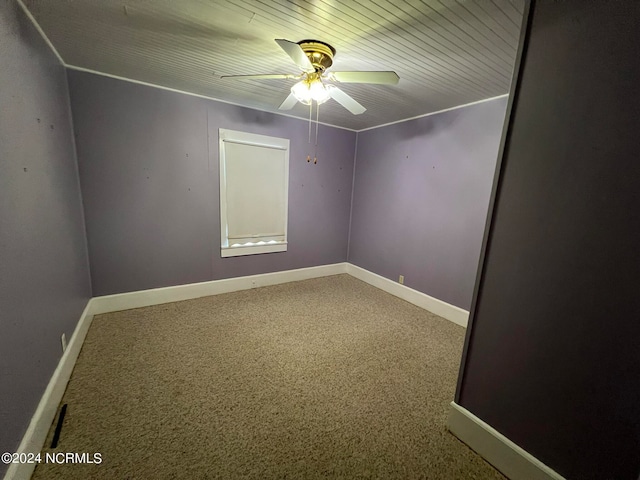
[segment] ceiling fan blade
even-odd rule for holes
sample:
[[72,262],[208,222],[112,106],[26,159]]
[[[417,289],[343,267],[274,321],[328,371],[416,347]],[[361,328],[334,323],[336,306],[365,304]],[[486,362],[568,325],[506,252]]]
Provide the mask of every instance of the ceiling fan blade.
[[343,106],[353,114],[358,115],[364,113],[367,109],[364,107],[354,99],[343,91],[337,87],[332,85],[327,85],[327,89],[331,97]]
[[304,71],[308,73],[311,73],[315,71],[315,69],[302,49],[299,44],[283,39],[274,39],[278,44],[289,56],[294,62],[297,65]]
[[279,110],[289,110],[293,108],[298,101],[296,97],[295,97],[292,92],[283,102],[279,107]]
[[329,77],[334,80],[344,83],[355,83],[378,84],[397,84],[399,80],[399,76],[393,71],[353,71],[351,72],[330,72]]
[[224,75],[219,78],[228,78],[249,79],[291,79],[298,78],[300,75],[286,74],[258,74],[254,75]]

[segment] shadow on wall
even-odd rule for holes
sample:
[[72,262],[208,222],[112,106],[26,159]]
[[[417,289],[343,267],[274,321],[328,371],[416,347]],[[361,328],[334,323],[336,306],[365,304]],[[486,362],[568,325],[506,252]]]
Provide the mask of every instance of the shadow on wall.
[[429,116],[402,123],[402,128],[397,128],[397,135],[400,139],[407,140],[415,138],[427,137],[436,134],[441,131],[450,131],[455,124],[457,124],[461,114],[459,111],[451,111],[446,115]]
[[32,31],[33,27],[31,21],[24,15],[18,15],[15,19],[15,23],[18,30],[16,38],[19,38],[24,46],[28,46],[30,50],[38,51],[39,46],[38,42],[40,39],[32,35]]
[[278,119],[277,116],[271,113],[248,109],[246,108],[238,108],[232,110],[233,114],[236,118],[233,120],[236,120],[244,125],[247,124],[268,125],[275,124]]

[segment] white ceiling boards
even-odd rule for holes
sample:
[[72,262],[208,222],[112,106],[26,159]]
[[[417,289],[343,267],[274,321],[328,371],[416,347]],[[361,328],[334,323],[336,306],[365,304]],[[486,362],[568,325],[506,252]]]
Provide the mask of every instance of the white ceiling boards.
[[[517,48],[524,0],[318,0],[314,1],[250,0],[24,0],[25,4],[68,66],[77,67],[210,97],[275,113],[296,80],[252,80],[219,78],[224,75],[270,73],[300,73],[298,69],[273,39],[283,38],[296,42],[307,38],[330,43],[336,50],[332,71],[393,70],[401,77],[397,85],[339,84],[341,88],[368,109],[361,115],[353,115],[332,100],[320,106],[321,122],[358,130],[501,95],[508,91]],[[300,104],[287,113],[304,118],[308,117],[308,108]]]

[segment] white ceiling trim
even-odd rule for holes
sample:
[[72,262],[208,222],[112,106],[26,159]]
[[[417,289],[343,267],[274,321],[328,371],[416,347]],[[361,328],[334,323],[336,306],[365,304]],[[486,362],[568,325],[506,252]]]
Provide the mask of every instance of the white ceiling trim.
[[475,105],[502,98],[508,97],[509,93],[501,95],[468,103],[444,109],[420,115],[387,123],[375,126],[364,128],[356,131],[361,132],[365,131],[379,128],[409,121],[434,115],[466,107]]
[[[308,119],[303,119],[297,116],[287,114],[254,107],[249,107],[242,104],[204,95],[189,92],[146,82],[97,71],[72,65],[64,64],[65,67],[72,70],[94,74],[132,83],[151,87],[182,94],[215,101],[240,107],[295,119],[301,121],[308,122]],[[506,97],[508,97],[508,93],[501,95],[468,103],[420,115],[357,130],[337,125],[327,123],[319,121],[318,123],[327,126],[357,133],[405,122],[446,112]],[[313,120],[314,124],[317,121]]]

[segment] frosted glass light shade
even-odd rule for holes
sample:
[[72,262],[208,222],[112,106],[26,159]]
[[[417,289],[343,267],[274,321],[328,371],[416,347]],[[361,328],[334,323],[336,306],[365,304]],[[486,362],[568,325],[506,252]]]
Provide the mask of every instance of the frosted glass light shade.
[[302,81],[297,83],[291,88],[291,92],[296,98],[300,102],[306,105],[310,104],[312,99],[311,96],[311,92],[309,86],[306,82]]
[[311,94],[311,98],[319,104],[326,102],[330,98],[329,93],[321,81],[312,82],[309,88]]
[[301,81],[295,84],[291,89],[292,94],[295,96],[297,100],[306,105],[310,105],[311,101],[315,101],[319,104],[326,102],[330,97],[329,93],[322,82],[318,80],[316,80],[309,82],[305,81]]

